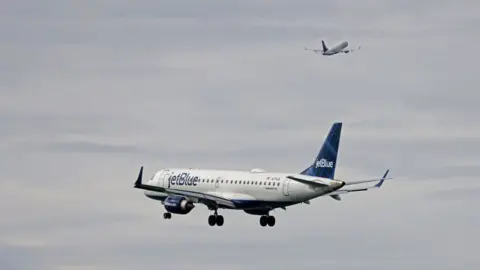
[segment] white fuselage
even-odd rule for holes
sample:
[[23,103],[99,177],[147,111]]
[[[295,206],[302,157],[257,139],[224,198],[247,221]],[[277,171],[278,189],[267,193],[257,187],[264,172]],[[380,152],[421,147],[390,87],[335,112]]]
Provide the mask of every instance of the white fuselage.
[[[336,190],[336,182],[331,186],[317,187],[313,188],[309,185],[286,178],[296,174],[276,173],[265,172],[261,170],[255,171],[213,170],[206,170],[181,168],[179,169],[165,169],[159,171],[149,180],[148,185],[157,186],[162,188],[173,189],[197,193],[204,193],[229,199],[239,205],[238,209],[254,209],[266,204],[279,207],[286,206],[306,201],[329,193]],[[150,198],[163,201],[169,194],[153,191],[145,191],[145,195]],[[325,179],[329,183],[333,180]]]
[[346,41],[343,42],[334,46],[323,53],[325,55],[332,55],[336,54],[340,52],[348,46],[348,42]]

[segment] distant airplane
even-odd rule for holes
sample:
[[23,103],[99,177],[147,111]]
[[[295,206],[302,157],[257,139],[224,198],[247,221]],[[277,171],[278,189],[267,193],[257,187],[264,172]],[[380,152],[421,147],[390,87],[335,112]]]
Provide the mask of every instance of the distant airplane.
[[[327,137],[313,163],[306,169],[300,173],[267,172],[261,169],[253,169],[249,171],[178,168],[170,168],[157,171],[147,183],[142,184],[143,165],[141,168],[137,179],[134,184],[135,188],[142,189],[147,197],[151,199],[161,201],[167,212],[163,214],[165,219],[170,219],[173,214],[187,215],[195,206],[195,202],[206,205],[215,214],[208,216],[208,225],[213,226],[221,226],[225,223],[223,216],[218,214],[217,209],[225,209],[242,210],[248,214],[260,216],[260,226],[275,226],[275,217],[270,215],[270,211],[279,208],[286,210],[286,207],[302,203],[309,204],[312,199],[327,195],[336,200],[341,201],[340,195],[352,192],[363,191],[373,188],[380,188],[387,176],[389,170],[379,179],[360,180],[347,182],[334,177],[342,127],[342,123],[338,122],[333,124]],[[344,188],[342,187],[374,181],[379,181],[373,186],[358,188]]]
[[[348,42],[346,41],[344,41],[336,45],[329,49],[327,47],[324,41],[322,39],[322,49],[309,49],[305,47],[305,50],[314,51],[312,52],[318,53],[322,53],[322,55],[330,56],[339,53],[348,53],[355,50],[356,49],[343,50],[348,46]],[[360,46],[358,46],[358,49],[360,49]]]

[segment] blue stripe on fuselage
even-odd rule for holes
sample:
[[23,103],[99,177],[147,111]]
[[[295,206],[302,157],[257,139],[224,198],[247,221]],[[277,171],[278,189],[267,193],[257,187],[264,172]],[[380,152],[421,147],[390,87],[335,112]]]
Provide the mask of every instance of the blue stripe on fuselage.
[[[251,209],[266,208],[268,207],[273,208],[286,207],[295,204],[299,203],[297,202],[273,201],[250,200],[249,200],[231,200],[234,204],[238,210]],[[156,195],[150,194],[145,194],[148,198],[161,201],[165,200],[168,196],[169,195],[165,195],[155,194]]]

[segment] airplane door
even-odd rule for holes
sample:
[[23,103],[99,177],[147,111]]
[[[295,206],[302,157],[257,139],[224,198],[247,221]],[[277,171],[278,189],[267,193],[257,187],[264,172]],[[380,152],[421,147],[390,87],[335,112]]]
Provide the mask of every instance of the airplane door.
[[163,186],[164,188],[168,188],[170,187],[169,185],[169,181],[168,181],[171,174],[171,172],[170,171],[166,171],[163,178]]
[[219,186],[220,181],[222,180],[221,177],[218,177],[215,181],[215,188],[218,188]]
[[283,184],[283,193],[285,196],[289,196],[288,187],[290,180],[289,178],[285,178],[285,180]]

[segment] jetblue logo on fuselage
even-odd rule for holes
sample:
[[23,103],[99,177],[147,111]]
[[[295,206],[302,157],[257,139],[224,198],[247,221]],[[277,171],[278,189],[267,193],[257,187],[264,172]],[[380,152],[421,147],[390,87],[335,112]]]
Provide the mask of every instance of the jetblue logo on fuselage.
[[322,168],[333,168],[334,163],[331,161],[327,161],[327,160],[323,158],[324,159],[317,160],[315,164],[316,169],[317,168],[321,167]]
[[188,186],[197,186],[198,180],[199,182],[199,178],[200,177],[191,175],[188,173],[178,173],[180,174],[170,176],[168,180],[169,187],[171,186],[169,185]]

